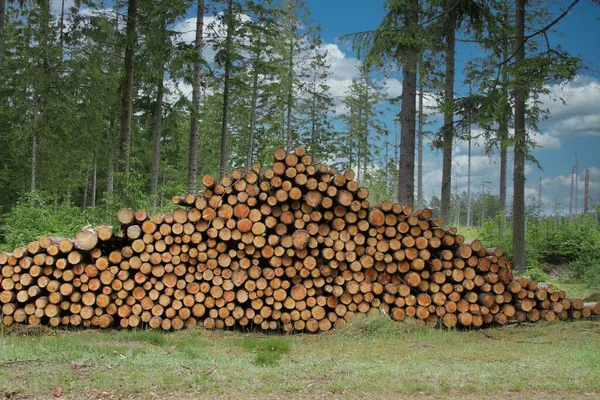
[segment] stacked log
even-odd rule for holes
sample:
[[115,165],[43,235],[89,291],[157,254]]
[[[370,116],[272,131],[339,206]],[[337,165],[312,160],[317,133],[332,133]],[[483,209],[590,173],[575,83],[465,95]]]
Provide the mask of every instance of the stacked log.
[[110,227],[84,228],[72,239],[44,237],[7,253],[0,253],[0,309],[3,325],[18,323],[33,325],[134,328],[144,326],[166,330],[193,327],[199,323],[208,328],[254,328],[292,332],[319,332],[336,328],[360,314],[385,311],[392,319],[419,318],[431,326],[458,327],[482,327],[510,322],[586,318],[600,313],[600,306],[568,299],[563,291],[512,275],[511,264],[500,249],[487,249],[477,240],[468,242],[452,228],[446,230],[429,209],[413,210],[411,206],[386,201],[375,205],[368,203],[368,189],[359,186],[352,171],[338,172],[323,165],[316,165],[301,146],[290,154],[277,149],[272,167],[262,171],[258,164],[247,171],[236,170],[219,181],[208,175],[203,178],[204,192],[174,197],[173,202],[180,206],[171,213],[151,216],[142,210],[121,209],[117,215],[121,230],[114,235]]

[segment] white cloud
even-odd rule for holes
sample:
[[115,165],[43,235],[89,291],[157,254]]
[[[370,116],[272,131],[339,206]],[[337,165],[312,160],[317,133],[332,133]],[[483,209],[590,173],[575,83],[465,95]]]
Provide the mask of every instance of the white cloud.
[[549,133],[544,134],[537,132],[531,132],[529,135],[530,140],[532,140],[539,148],[548,150],[555,149],[560,149],[562,145],[562,140],[558,137],[553,136]]
[[384,81],[386,91],[389,97],[399,97],[402,93],[402,83],[398,80],[394,78],[389,78]]
[[555,147],[549,148],[559,148],[561,143],[565,140],[580,137],[600,136],[600,80],[589,76],[579,76],[572,81],[564,85],[555,85],[550,87],[550,93],[541,95],[539,99],[550,112],[550,118],[539,123],[544,134],[557,140],[552,142]]
[[358,68],[360,65],[360,61],[355,58],[349,57],[339,48],[337,44],[327,43],[322,46],[323,51],[327,51],[327,62],[330,66],[331,74],[327,81],[331,94],[337,99],[344,97],[347,90],[350,86],[353,78],[357,75]]

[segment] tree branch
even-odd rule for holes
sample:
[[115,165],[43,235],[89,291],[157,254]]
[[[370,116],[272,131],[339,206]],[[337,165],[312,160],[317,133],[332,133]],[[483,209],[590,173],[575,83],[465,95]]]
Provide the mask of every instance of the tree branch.
[[525,36],[525,40],[527,40],[542,33],[546,32],[555,25],[570,12],[570,10],[580,1],[578,0],[574,0],[564,12],[560,15],[553,21],[545,27],[529,35]]
[[[529,35],[525,36],[522,44],[516,49],[514,51],[510,56],[497,65],[502,66],[507,63],[514,58],[514,57],[525,44],[528,40],[540,34],[545,33],[567,15],[580,0],[574,0],[565,10],[565,11],[549,24],[543,28]],[[597,2],[600,4],[600,0],[593,0]]]

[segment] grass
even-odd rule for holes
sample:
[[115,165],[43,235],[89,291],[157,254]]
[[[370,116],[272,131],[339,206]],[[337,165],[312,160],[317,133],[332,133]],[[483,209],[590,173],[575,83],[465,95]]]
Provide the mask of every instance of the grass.
[[481,228],[479,227],[475,227],[460,226],[457,230],[459,234],[463,235],[464,236],[466,240],[473,240],[481,238]]
[[261,338],[247,337],[240,340],[239,342],[241,346],[248,350],[254,351],[256,353],[255,364],[263,366],[268,366],[275,365],[283,356],[283,355],[288,353],[290,349],[290,342],[282,338],[265,337]]
[[476,398],[487,397],[510,398],[593,398],[600,395],[600,321],[584,321],[489,329],[485,331],[463,331],[432,329],[416,322],[396,323],[381,316],[356,319],[339,330],[325,334],[288,336],[195,329],[166,334],[152,331],[62,331],[48,329],[6,332],[0,336],[0,398],[52,398],[55,387],[60,386],[65,398],[99,397],[104,398],[130,397],[135,398],[239,398],[358,398],[425,397]]
[[546,283],[550,283],[566,292],[569,298],[578,298],[587,301],[595,302],[600,301],[600,288],[594,288],[579,280],[571,278],[550,276]]

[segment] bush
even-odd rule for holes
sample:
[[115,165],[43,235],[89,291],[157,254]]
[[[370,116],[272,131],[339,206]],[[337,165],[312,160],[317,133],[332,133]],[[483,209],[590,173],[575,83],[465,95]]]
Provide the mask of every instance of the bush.
[[[566,264],[570,266],[575,277],[583,280],[591,286],[600,286],[600,224],[590,215],[577,215],[571,219],[564,217],[540,216],[532,212],[527,216],[526,231],[526,257],[527,261],[526,276],[536,280],[546,280],[548,271],[552,265]],[[512,259],[512,229],[510,221],[505,218],[503,214],[499,214],[495,218],[487,220],[481,230],[481,239],[485,247],[499,247],[503,249],[506,256]]]
[[2,216],[1,224],[3,229],[3,250],[10,251],[15,247],[24,245],[45,235],[60,237],[72,237],[83,226],[87,224],[87,217],[79,208],[67,203],[52,203],[49,198],[38,193],[24,197],[10,212]]
[[181,185],[163,187],[159,194],[156,208],[151,206],[152,198],[142,192],[140,188],[128,187],[128,198],[124,200],[104,198],[97,206],[83,209],[67,201],[59,201],[51,195],[43,192],[28,193],[22,196],[22,200],[15,205],[10,211],[0,217],[0,251],[11,251],[18,246],[22,246],[43,236],[64,237],[73,237],[84,225],[106,225],[118,227],[117,212],[120,208],[129,207],[135,210],[142,208],[147,210],[149,214],[171,211],[175,207],[170,200],[173,195],[187,192],[185,187]]

